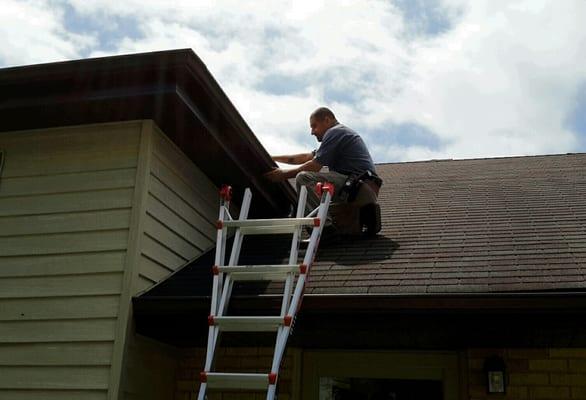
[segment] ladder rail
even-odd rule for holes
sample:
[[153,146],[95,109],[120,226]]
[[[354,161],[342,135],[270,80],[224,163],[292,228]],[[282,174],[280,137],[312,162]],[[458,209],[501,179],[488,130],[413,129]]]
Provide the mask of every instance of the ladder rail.
[[[215,265],[222,265],[226,245],[225,238],[227,231],[226,227],[221,229],[217,229],[216,238],[216,242]],[[217,327],[213,326],[209,326],[208,331],[208,347],[206,353],[204,368],[204,371],[210,371],[213,361],[214,352],[209,352],[211,345],[215,348],[216,335]],[[216,315],[218,307],[218,292],[222,287],[222,274],[214,274],[212,286],[212,294],[210,310],[210,315]],[[220,200],[220,208],[218,218],[219,222],[225,219],[226,214],[230,215],[227,211],[230,202],[229,198],[222,196]],[[198,400],[205,400],[205,393],[207,386],[203,381],[200,385],[200,390],[198,396]]]
[[[232,278],[230,274],[226,274],[225,280],[217,316],[222,316],[226,313],[230,297],[232,292],[234,280]],[[242,243],[244,237],[241,233],[239,227],[235,233],[231,255],[227,266],[233,266],[237,264],[239,259]],[[247,220],[252,195],[250,189],[246,188],[240,214],[239,221]],[[214,354],[220,330],[216,327],[214,338]]]
[[[223,260],[222,259],[222,248],[224,244],[225,229],[217,229],[216,238],[216,244],[215,265],[221,265]],[[211,309],[210,311],[211,315],[215,315],[217,311],[217,304],[218,300],[216,295],[218,287],[222,286],[219,277],[219,276],[214,275],[213,282],[212,290]],[[224,218],[225,210],[224,203],[225,205],[224,199],[222,199],[221,202],[219,214],[219,220],[222,220]]]
[[[294,275],[290,272],[285,283],[284,293],[280,312],[280,316],[284,318],[291,299]],[[298,227],[294,232],[290,250],[289,265],[296,263],[298,259],[299,239],[301,232],[301,227]],[[307,190],[305,186],[302,186],[300,190],[298,206],[296,212],[296,218],[302,218],[305,207],[307,196]]]
[[[222,290],[222,294],[220,302],[218,315],[224,315],[227,309],[228,303],[228,299],[230,298],[233,286],[233,280],[230,275],[227,275],[224,281],[224,290]],[[240,228],[237,228],[235,234],[228,266],[232,266],[237,265],[239,258],[242,244],[244,237],[241,232]],[[246,188],[240,214],[238,221],[244,221],[248,219],[248,214],[250,206],[252,194],[249,188]],[[222,265],[221,263],[216,265]]]
[[[280,314],[281,317],[285,317],[290,303],[293,290],[292,287],[294,278],[293,274],[289,274],[285,284],[284,293]],[[290,265],[298,261],[299,239],[301,232],[301,228],[298,228],[294,233],[292,241],[289,262]],[[303,216],[306,204],[307,194],[307,190],[305,186],[301,186],[296,214],[296,218],[300,218]],[[279,326],[276,339],[275,348],[279,345],[279,339],[283,336],[285,329],[288,333],[288,327],[284,326]],[[274,393],[277,384],[268,386],[267,397],[272,392]],[[279,369],[275,369],[274,360],[271,366],[271,373],[277,373]]]
[[[308,248],[305,254],[303,264],[307,266],[307,271],[299,276],[287,315],[289,315],[295,318],[305,286],[307,277],[316,254],[320,236],[325,224],[320,224],[320,226],[314,227]],[[284,326],[279,331],[275,346],[275,351],[271,368],[271,373],[278,373],[279,368],[283,357],[287,341],[292,327],[290,326]],[[325,221],[331,199],[331,193],[328,191],[324,191],[318,210],[318,217],[321,221]],[[267,400],[273,400],[276,392],[276,383],[270,384],[267,394]]]
[[[230,294],[232,289],[232,282],[228,274],[226,277],[226,281],[224,286],[224,273],[221,272],[213,276],[211,316],[220,316],[224,314],[227,308],[227,298]],[[213,325],[208,328],[208,345],[206,351],[206,359],[204,367],[204,372],[209,372],[212,366],[219,336],[219,327]],[[224,265],[227,236],[227,227],[223,223],[220,229],[217,229],[217,237],[215,266]],[[229,266],[236,265],[240,252],[243,237],[238,229],[235,236],[230,257]],[[239,219],[243,220],[247,220],[252,195],[250,189],[246,188],[240,214]],[[222,198],[221,203],[218,221],[225,221],[226,218],[233,220],[229,212],[229,205],[230,201]],[[198,400],[204,400],[207,387],[206,383],[202,382],[198,396]],[[220,300],[218,305],[218,296],[221,296]],[[226,298],[223,293],[227,293]]]

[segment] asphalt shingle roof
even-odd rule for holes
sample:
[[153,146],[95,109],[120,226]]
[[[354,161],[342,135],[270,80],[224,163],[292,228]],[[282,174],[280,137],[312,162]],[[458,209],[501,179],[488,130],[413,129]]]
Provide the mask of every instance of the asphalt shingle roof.
[[[408,294],[526,292],[534,291],[579,290],[586,288],[586,154],[561,155],[380,164],[376,167],[384,182],[379,198],[383,221],[382,232],[375,238],[347,238],[333,244],[321,246],[305,294],[360,294],[393,293]],[[207,296],[211,288],[210,266],[212,258],[208,255],[195,261],[146,294],[150,296]],[[278,262],[287,258],[288,240],[256,237],[244,239],[242,263]],[[272,293],[278,288],[278,284],[270,284],[245,293]]]

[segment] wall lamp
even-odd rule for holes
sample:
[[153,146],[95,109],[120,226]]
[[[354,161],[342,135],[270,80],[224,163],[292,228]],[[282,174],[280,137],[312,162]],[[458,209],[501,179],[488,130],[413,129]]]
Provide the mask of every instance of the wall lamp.
[[504,394],[506,387],[506,366],[504,361],[501,357],[497,356],[492,356],[484,360],[484,370],[486,375],[487,381],[487,392],[490,394]]

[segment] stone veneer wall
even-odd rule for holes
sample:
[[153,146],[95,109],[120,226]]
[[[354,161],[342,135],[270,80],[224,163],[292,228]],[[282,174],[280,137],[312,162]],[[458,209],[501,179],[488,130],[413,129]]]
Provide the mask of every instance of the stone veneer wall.
[[[535,349],[469,349],[464,352],[461,371],[463,387],[462,396],[468,400],[558,400],[563,399],[586,400],[586,349],[552,348],[539,348]],[[270,365],[272,354],[272,348],[257,348],[248,347],[220,349],[217,369],[247,372],[262,372],[265,365]],[[199,384],[199,374],[203,365],[204,349],[186,349],[179,365],[174,400],[195,400]],[[279,400],[293,400],[299,398],[298,385],[301,370],[301,349],[288,349],[280,375]],[[504,395],[486,394],[485,375],[483,369],[484,360],[493,355],[498,355],[504,359],[507,369],[507,389]],[[210,400],[265,400],[264,393],[253,393],[233,392],[220,394],[211,392]]]

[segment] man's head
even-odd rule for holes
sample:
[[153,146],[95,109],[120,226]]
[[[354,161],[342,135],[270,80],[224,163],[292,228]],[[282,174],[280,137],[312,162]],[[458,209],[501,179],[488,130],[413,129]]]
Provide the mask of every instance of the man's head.
[[317,137],[318,142],[321,142],[326,131],[338,123],[335,116],[331,110],[325,107],[320,107],[313,112],[310,116],[309,122],[310,120],[311,134]]

